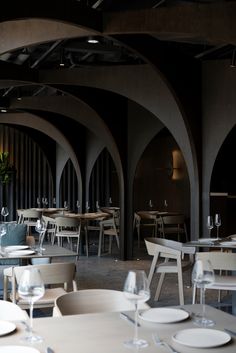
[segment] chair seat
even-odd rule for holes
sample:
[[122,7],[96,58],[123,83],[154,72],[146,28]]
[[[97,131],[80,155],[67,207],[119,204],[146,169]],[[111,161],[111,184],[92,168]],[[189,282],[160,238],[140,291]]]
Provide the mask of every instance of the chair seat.
[[[177,261],[169,261],[168,262],[164,262],[157,265],[156,270],[155,272],[158,273],[178,273]],[[184,271],[188,269],[192,266],[192,263],[189,261],[182,261],[181,264],[182,271]]]
[[211,285],[206,285],[205,287],[208,289],[215,289],[232,290],[236,290],[236,281],[234,276],[227,276],[215,275],[215,280],[213,284]]
[[[45,294],[41,299],[36,302],[35,302],[34,306],[35,308],[46,307],[44,306],[48,307],[52,306],[53,308],[56,298],[66,293],[68,293],[63,289],[65,288],[56,287],[58,288],[54,288],[46,289]],[[29,305],[28,301],[23,299],[18,296],[17,297],[17,304],[20,305],[21,308],[24,308],[24,304],[27,309]]]
[[79,237],[80,234],[78,232],[70,231],[61,231],[63,232],[58,232],[54,235],[61,237],[68,237],[66,236],[71,237]]

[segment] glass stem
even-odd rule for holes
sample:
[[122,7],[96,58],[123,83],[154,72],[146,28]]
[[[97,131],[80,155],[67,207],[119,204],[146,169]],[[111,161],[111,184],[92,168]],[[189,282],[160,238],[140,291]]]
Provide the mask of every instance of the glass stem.
[[134,337],[134,342],[137,342],[138,340],[138,304],[136,301],[135,306],[135,322]]
[[217,226],[217,238],[219,238],[219,226]]
[[33,302],[31,299],[30,304],[30,331],[29,335],[32,336],[33,332]]
[[205,308],[206,310],[205,305],[205,287],[204,285],[201,289],[201,297],[202,309],[202,313],[204,319],[205,317]]

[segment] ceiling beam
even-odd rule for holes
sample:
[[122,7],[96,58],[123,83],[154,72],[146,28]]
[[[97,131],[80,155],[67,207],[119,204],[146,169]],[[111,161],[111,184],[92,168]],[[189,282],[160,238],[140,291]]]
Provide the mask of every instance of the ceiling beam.
[[45,51],[34,63],[30,65],[31,68],[35,68],[53,52],[63,41],[64,40],[58,40],[52,44],[48,49],[48,50]]
[[171,7],[161,7],[136,11],[108,12],[103,14],[103,30],[105,35],[122,34],[133,34],[138,33],[155,34],[160,40],[180,40],[194,43],[195,42],[214,45],[219,45],[225,43],[236,44],[236,23],[235,19],[236,7],[236,2],[228,1],[230,2],[208,3],[184,3]]

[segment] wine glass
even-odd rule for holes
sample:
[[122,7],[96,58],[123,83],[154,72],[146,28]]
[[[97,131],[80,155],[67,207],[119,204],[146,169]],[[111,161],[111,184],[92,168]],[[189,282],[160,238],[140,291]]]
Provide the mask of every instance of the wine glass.
[[64,209],[67,211],[69,207],[68,208],[68,204],[67,201],[64,201]]
[[6,222],[6,218],[9,214],[9,211],[7,207],[2,207],[1,212],[1,214],[4,218],[4,222]]
[[168,205],[166,198],[164,201],[164,207],[165,211],[167,211]]
[[53,206],[56,207],[56,199],[57,198],[53,197]]
[[217,228],[217,239],[219,239],[219,228],[221,225],[221,218],[220,214],[215,214],[215,225]]
[[206,317],[205,312],[206,312],[205,305],[205,286],[213,283],[214,281],[214,271],[211,264],[209,260],[205,260],[205,261],[198,259],[195,263],[193,268],[192,275],[192,281],[193,285],[200,289],[200,302],[202,305],[202,314],[200,315],[196,315],[194,320],[196,324],[203,327],[212,326],[214,325],[214,321]]
[[44,207],[46,208],[48,205],[48,200],[45,196],[44,201]]
[[133,339],[124,342],[124,346],[131,348],[140,348],[147,347],[148,343],[146,340],[138,338],[138,304],[147,301],[150,297],[150,291],[147,277],[145,271],[141,270],[133,270],[128,272],[125,282],[123,291],[126,298],[134,304],[135,308],[135,326],[134,335]]
[[79,214],[80,207],[80,203],[78,199],[76,202],[77,213],[78,212]]
[[152,200],[150,198],[149,203],[149,207],[152,211],[153,205]]
[[212,216],[208,216],[207,219],[207,226],[209,233],[209,237],[211,237],[211,231],[213,228],[214,227],[213,220]]
[[96,204],[96,210],[98,213],[99,210],[99,206],[100,208],[99,203],[97,199]]
[[113,198],[109,197],[109,205],[111,208],[112,204],[112,199]]
[[42,245],[43,245],[43,242],[46,229],[46,224],[43,219],[38,219],[36,223],[35,229],[39,234],[38,248],[36,249],[40,252],[41,252],[45,250]]
[[0,227],[0,250],[1,254],[3,252],[2,241],[2,237],[7,233],[7,229],[6,224],[1,224]]
[[38,208],[40,208],[40,203],[41,205],[40,201],[40,198],[38,197],[37,196],[37,200],[36,200]]
[[45,199],[46,198],[42,197],[42,203],[44,209],[45,207]]
[[29,266],[29,268],[26,268],[23,272],[20,279],[18,289],[18,293],[21,298],[28,301],[30,306],[30,321],[29,334],[22,339],[30,343],[39,342],[43,341],[42,337],[33,334],[33,306],[35,302],[43,296],[45,292],[45,288],[39,269]]
[[89,207],[89,203],[90,202],[86,201],[86,206],[85,206],[87,214],[88,212],[89,214],[90,205]]

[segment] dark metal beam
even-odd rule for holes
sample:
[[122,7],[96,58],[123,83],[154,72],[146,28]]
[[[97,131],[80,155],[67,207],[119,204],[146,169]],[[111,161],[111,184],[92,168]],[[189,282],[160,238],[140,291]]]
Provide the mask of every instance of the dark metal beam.
[[45,53],[40,56],[30,67],[33,68],[35,68],[44,60],[59,46],[60,46],[63,41],[64,40],[59,40],[55,42],[54,42]]

